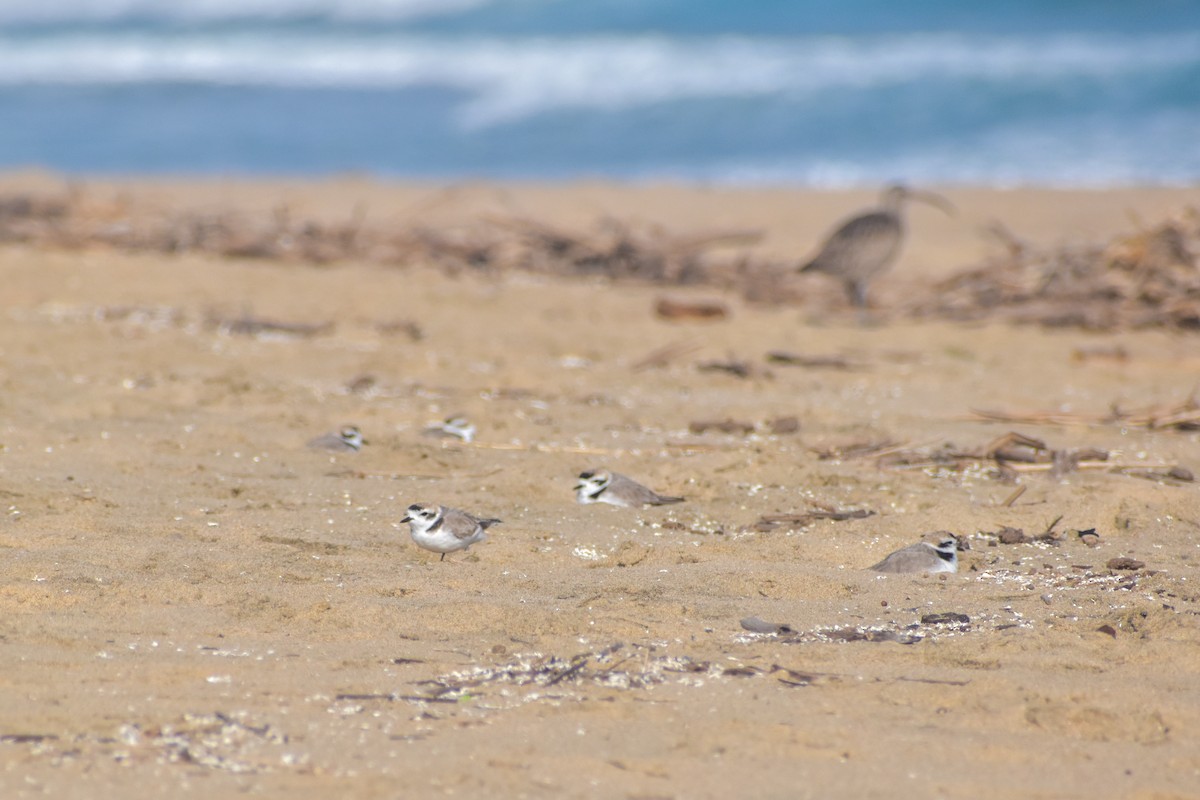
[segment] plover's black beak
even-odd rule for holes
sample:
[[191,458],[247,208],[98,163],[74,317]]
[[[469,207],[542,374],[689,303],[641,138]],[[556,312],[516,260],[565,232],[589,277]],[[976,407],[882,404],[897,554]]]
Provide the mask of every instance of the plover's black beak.
[[408,515],[405,516],[405,517],[401,519],[401,522],[404,523],[410,522],[412,521],[412,517]]

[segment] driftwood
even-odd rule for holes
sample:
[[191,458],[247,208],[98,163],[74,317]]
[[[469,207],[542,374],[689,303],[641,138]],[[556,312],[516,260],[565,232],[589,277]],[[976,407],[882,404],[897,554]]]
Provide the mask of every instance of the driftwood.
[[971,409],[973,417],[994,421],[1030,424],[1070,425],[1116,425],[1188,431],[1200,429],[1200,405],[1194,395],[1179,403],[1124,411],[1115,405],[1107,413],[1073,413],[1036,411],[1028,412],[1011,412],[999,410]]
[[[910,470],[942,468],[959,472],[971,466],[992,465],[990,477],[1013,481],[1022,473],[1047,473],[1055,479],[1080,470],[1100,470],[1175,483],[1190,482],[1192,474],[1189,470],[1178,465],[1140,462],[1118,463],[1110,461],[1108,451],[1092,448],[1073,449],[1052,448],[1042,441],[1016,432],[1009,432],[980,447],[963,449],[944,442],[932,447],[884,447],[866,451],[867,455],[875,457],[878,468]],[[1011,505],[1021,494],[1016,491],[1002,505]]]
[[[757,230],[707,230],[679,233],[651,224],[605,218],[580,231],[526,218],[487,216],[439,229],[387,220],[367,224],[367,209],[359,204],[337,221],[305,219],[283,204],[267,214],[180,209],[135,213],[129,196],[103,201],[78,186],[56,194],[0,193],[0,241],[70,249],[102,247],[134,252],[176,253],[197,252],[222,257],[320,265],[349,260],[399,267],[430,265],[450,273],[520,271],[641,281],[667,286],[706,285],[737,291],[753,303],[822,303],[821,289],[796,277],[793,264],[776,262],[754,250],[764,236]],[[1101,330],[1148,327],[1200,330],[1200,211],[1189,208],[1169,219],[1111,240],[1050,249],[1036,247],[996,222],[986,232],[999,245],[997,254],[938,283],[913,285],[915,301],[899,309],[910,317],[967,320],[991,319]],[[663,302],[657,312],[665,318],[716,319],[728,311],[718,304]],[[839,360],[777,354],[776,363],[811,367],[848,368]],[[1080,358],[1126,358],[1126,354],[1080,354]]]
[[669,320],[716,320],[725,319],[729,314],[728,308],[725,304],[718,301],[685,301],[664,297],[656,301],[655,312],[658,317]]
[[862,366],[853,364],[846,357],[834,355],[807,355],[778,351],[767,352],[766,359],[769,363],[787,366],[794,366],[806,368],[819,368],[843,370],[859,369]]
[[998,223],[993,223],[985,232],[1000,242],[1003,251],[977,268],[968,269],[934,285],[910,311],[913,316],[969,320],[992,319],[1099,330],[1154,327],[1200,330],[1200,272],[1196,255],[1200,250],[1200,212],[1190,207],[1171,219],[1134,233],[1118,236],[1106,244],[1092,243],[1046,250],[1035,248]]
[[681,341],[671,343],[653,350],[634,363],[631,368],[636,372],[652,369],[661,369],[673,361],[697,351],[702,346],[696,341]]
[[864,509],[846,510],[839,510],[822,508],[806,512],[770,515],[765,515],[755,522],[740,529],[746,531],[768,532],[781,528],[792,529],[802,527],[814,521],[820,520],[841,521],[866,518],[875,515],[874,511]]

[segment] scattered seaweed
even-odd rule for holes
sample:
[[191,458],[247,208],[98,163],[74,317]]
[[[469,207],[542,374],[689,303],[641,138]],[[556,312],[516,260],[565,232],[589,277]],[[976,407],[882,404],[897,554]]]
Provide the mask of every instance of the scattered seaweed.
[[[879,468],[907,470],[948,470],[956,472],[974,469],[993,479],[1014,481],[1023,473],[1046,473],[1056,480],[1079,470],[1101,470],[1118,474],[1135,474],[1142,478],[1145,471],[1164,470],[1170,481],[1185,482],[1191,471],[1175,465],[1157,465],[1143,462],[1131,463],[1111,462],[1107,451],[1094,448],[1067,449],[1051,447],[1041,440],[1011,431],[980,447],[963,449],[946,442],[916,447],[882,447],[865,450],[866,455],[875,457]],[[1015,502],[1019,494],[1013,494],[1005,503]]]
[[61,737],[55,734],[7,734],[0,737],[0,742],[30,746],[32,753],[57,760],[78,758],[84,748],[91,748],[120,764],[137,765],[148,763],[171,764],[244,775],[270,772],[279,769],[308,769],[308,756],[295,747],[287,734],[269,723],[255,720],[245,711],[186,713],[173,721],[161,724],[124,723],[111,735],[81,734]]
[[781,351],[771,351],[766,354],[766,359],[768,363],[784,366],[794,366],[803,368],[814,369],[853,370],[864,369],[863,365],[853,363],[844,356],[834,355],[807,355]]
[[492,666],[480,666],[416,682],[422,693],[412,699],[418,702],[434,702],[463,697],[472,691],[488,685],[505,684],[534,689],[547,689],[552,687],[591,685],[624,690],[646,688],[671,681],[687,681],[705,677],[745,676],[758,671],[748,672],[745,667],[727,667],[687,656],[673,656],[660,652],[658,647],[615,643],[606,647],[566,657],[538,654],[519,656],[503,664]]
[[1001,245],[1000,251],[979,266],[964,270],[934,285],[909,311],[915,317],[967,320],[998,319],[1014,322],[1103,331],[1151,327],[1193,330],[1200,328],[1200,277],[1195,254],[1200,243],[1200,212],[1190,207],[1163,222],[1105,242],[1042,249],[1025,242],[1000,223],[993,223],[985,232]]
[[[514,271],[636,281],[666,286],[705,285],[738,291],[750,302],[777,304],[811,302],[816,296],[789,267],[755,252],[764,235],[756,230],[671,232],[658,225],[602,217],[587,230],[573,230],[528,218],[484,216],[455,227],[432,229],[420,224],[368,223],[366,209],[359,204],[338,222],[305,218],[283,204],[266,214],[232,210],[219,213],[183,208],[138,214],[129,196],[105,203],[78,186],[56,194],[0,193],[0,241],[69,249],[100,247],[132,252],[209,254],[219,257],[317,265],[351,261],[401,267],[428,265],[450,273]],[[1096,330],[1158,327],[1191,330],[1200,329],[1200,212],[1189,207],[1173,217],[1103,242],[1039,249],[996,222],[986,232],[1001,245],[995,255],[934,284],[914,286],[918,300],[902,310],[908,317],[965,320],[989,319]],[[721,302],[686,302],[662,299],[655,310],[662,319],[722,319],[729,309]],[[813,368],[854,369],[844,359],[773,354],[775,363]],[[1079,351],[1078,358],[1128,358],[1119,348],[1110,352]]]
[[1200,405],[1194,393],[1182,402],[1125,410],[1114,404],[1106,413],[1079,413],[1048,411],[1016,411],[972,409],[971,414],[976,418],[992,421],[1023,424],[1144,427],[1153,430],[1168,430],[1189,431],[1200,430]]
[[768,532],[782,528],[793,529],[804,527],[813,522],[819,520],[842,521],[872,517],[876,512],[866,509],[838,510],[826,508],[820,508],[810,511],[784,514],[764,515],[755,522],[741,528],[740,531]]

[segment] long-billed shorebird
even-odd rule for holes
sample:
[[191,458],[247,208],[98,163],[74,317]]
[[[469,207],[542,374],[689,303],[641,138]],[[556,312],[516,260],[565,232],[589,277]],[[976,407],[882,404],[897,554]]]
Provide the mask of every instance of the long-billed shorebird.
[[841,280],[852,304],[861,308],[866,307],[868,285],[877,276],[888,269],[898,259],[905,233],[903,206],[905,200],[910,199],[926,203],[953,215],[954,207],[946,198],[931,192],[914,190],[902,185],[891,185],[884,190],[878,207],[845,220],[830,234],[815,257],[800,268],[801,272],[822,272]]

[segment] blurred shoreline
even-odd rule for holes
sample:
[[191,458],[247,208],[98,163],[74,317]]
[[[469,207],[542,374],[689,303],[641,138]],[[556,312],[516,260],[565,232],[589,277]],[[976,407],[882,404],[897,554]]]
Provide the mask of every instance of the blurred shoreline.
[[[75,175],[34,169],[0,172],[0,197],[75,198],[99,218],[152,217],[183,213],[232,213],[269,220],[280,212],[326,224],[402,225],[455,230],[497,217],[537,220],[575,230],[587,230],[606,220],[659,226],[680,235],[720,230],[757,231],[760,235],[754,250],[766,259],[800,260],[838,220],[873,204],[880,190],[708,185],[703,183],[593,180],[552,181],[426,181],[381,179],[356,173],[318,178],[221,176],[121,176]],[[982,230],[996,221],[1029,242],[1048,245],[1104,241],[1151,225],[1200,203],[1200,186],[1174,187],[1134,185],[1105,188],[992,187],[984,185],[931,185],[951,199],[959,210],[954,218],[919,206],[909,213],[910,238],[900,268],[935,276],[981,259],[993,245]]]
[[722,184],[860,186],[889,180],[999,184],[1111,185],[1136,181],[1174,182],[1200,179],[1200,111],[1194,87],[1200,62],[1200,12],[1166,1],[1069,9],[1043,4],[965,5],[938,1],[897,6],[884,0],[863,0],[851,9],[807,2],[747,7],[727,0],[564,3],[554,0],[474,0],[444,4],[417,0],[181,0],[170,5],[139,0],[71,0],[49,4],[21,0],[0,10],[0,101],[8,123],[0,128],[0,167],[38,163],[64,170],[318,175],[347,170],[416,178],[570,179],[593,174],[632,180],[702,180]]

